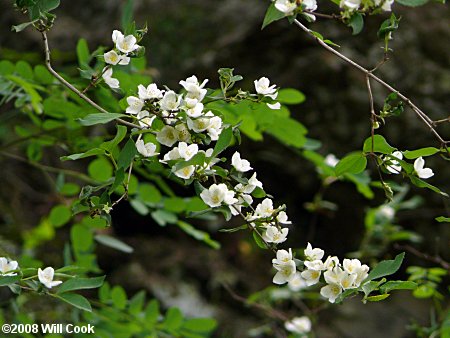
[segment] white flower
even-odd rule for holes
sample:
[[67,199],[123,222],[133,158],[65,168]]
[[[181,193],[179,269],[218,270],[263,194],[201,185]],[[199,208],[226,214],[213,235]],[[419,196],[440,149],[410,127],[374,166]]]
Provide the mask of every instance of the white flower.
[[[209,120],[209,125],[207,129],[207,132],[210,137],[212,141],[217,141],[222,131],[222,119],[218,116],[214,116]],[[211,111],[208,113],[206,115],[207,117],[209,113],[212,115]]]
[[323,250],[319,248],[314,248],[314,250],[309,242],[308,241],[307,247],[304,251],[304,253],[307,259],[312,261],[316,260],[320,260],[323,258],[324,254],[324,250]]
[[328,256],[324,263],[324,269],[329,270],[330,270],[334,268],[339,265],[339,258],[336,256]]
[[343,262],[343,266],[344,270],[350,274],[356,273],[361,267],[361,262],[357,259],[344,259]]
[[277,102],[273,104],[267,103],[267,105],[268,107],[273,110],[277,110],[281,109],[281,104],[278,102]]
[[130,58],[126,56],[117,54],[117,52],[113,50],[103,54],[105,62],[112,65],[118,65],[116,64],[123,65],[128,65],[130,61]]
[[292,280],[296,275],[296,266],[295,261],[291,260],[286,263],[280,265],[276,264],[273,265],[277,272],[274,277],[273,279],[273,283],[276,284],[280,285],[288,282]]
[[189,179],[193,175],[195,170],[195,166],[191,165],[190,165],[188,166],[187,166],[174,172],[175,175],[181,178],[185,179]]
[[175,160],[181,158],[179,151],[177,147],[174,147],[173,149],[168,152],[164,155],[163,160],[160,160],[161,163],[167,163],[167,161],[171,160]]
[[262,237],[266,242],[270,243],[274,243],[278,244],[284,242],[287,238],[287,234],[288,236],[289,229],[285,228],[281,229],[281,231],[275,226],[267,226],[266,230],[263,234]]
[[42,271],[39,267],[38,271],[38,277],[40,282],[45,285],[49,289],[62,283],[62,281],[53,281],[54,275],[54,270],[52,267],[48,267],[43,270]]
[[150,128],[154,119],[156,118],[156,114],[151,117],[148,111],[144,110],[145,111],[140,111],[137,115],[138,121],[140,126],[144,128]]
[[309,269],[301,272],[301,277],[304,279],[307,286],[310,286],[318,283],[321,275],[321,271],[319,270],[315,270]]
[[325,270],[324,263],[319,259],[311,261],[304,261],[304,265],[310,270],[314,270],[318,271]]
[[119,80],[115,78],[112,77],[113,72],[112,68],[105,69],[107,68],[105,67],[102,72],[102,77],[106,84],[111,88],[115,89],[119,88]]
[[136,143],[136,148],[140,154],[141,154],[145,157],[150,157],[160,154],[156,152],[156,150],[157,146],[153,143],[150,142],[145,144],[143,140],[137,140]]
[[204,131],[208,129],[210,125],[210,121],[211,119],[207,117],[201,117],[203,118],[193,119],[195,120],[188,118],[187,120],[187,124],[189,129],[195,131],[193,132],[199,133]]
[[187,127],[186,124],[182,123],[175,125],[175,128],[178,133],[178,140],[185,142],[189,141],[191,136]]
[[[385,11],[391,11],[391,7],[394,2],[394,0],[384,0],[386,1],[380,0],[375,0],[374,2],[376,6],[380,6],[381,5],[381,9],[383,9]],[[382,3],[382,5],[380,4]]]
[[129,35],[125,36],[119,31],[118,30],[114,30],[112,36],[113,41],[116,45],[117,49],[126,54],[131,52],[140,47],[136,44],[137,40],[136,39],[133,35]]
[[16,261],[9,261],[8,263],[8,259],[4,257],[1,257],[0,260],[0,275],[7,276],[14,276],[18,274],[16,273],[9,273],[7,272],[12,271],[18,269],[18,262]]
[[382,205],[378,210],[378,214],[383,217],[389,220],[391,220],[394,218],[395,214],[395,209],[388,205]]
[[424,168],[425,162],[423,158],[421,157],[420,157],[416,159],[414,163],[414,168],[417,175],[420,178],[426,179],[432,177],[434,174],[431,168]]
[[[201,116],[203,111],[204,106],[202,103],[198,102],[197,104],[190,108],[186,107],[187,108],[186,113],[189,117],[196,118]],[[191,101],[197,101],[195,99]],[[190,100],[189,98],[188,100]]]
[[262,182],[259,181],[256,177],[257,173],[255,172],[248,181],[248,183],[247,185],[243,187],[242,192],[249,194],[253,192],[256,187],[258,187],[262,189]]
[[126,100],[129,106],[126,109],[126,113],[129,114],[135,115],[139,113],[142,109],[144,105],[144,101],[142,100],[138,97],[133,96],[129,96]]
[[331,167],[335,167],[339,160],[334,154],[329,154],[325,157],[324,162],[325,164]]
[[[317,4],[316,0],[303,0],[302,5],[306,6],[304,8],[304,9],[311,12],[317,10]],[[302,13],[311,19],[313,21],[317,20],[316,19],[315,15],[314,15],[310,13]]]
[[152,83],[146,87],[142,85],[138,85],[138,94],[140,99],[143,100],[159,99],[163,98],[163,93],[164,91],[158,89],[156,84]]
[[340,284],[341,279],[343,275],[345,272],[338,266],[330,270],[325,271],[324,276],[326,282],[330,284]]
[[255,210],[257,216],[261,218],[271,217],[274,211],[273,207],[273,203],[271,199],[267,198],[266,198],[259,204],[258,204]]
[[208,91],[205,89],[203,89],[206,84],[208,81],[208,79],[206,79],[200,84],[196,76],[193,75],[184,81],[183,80],[179,82],[185,89],[188,93],[187,93],[186,97],[190,99],[194,99],[198,100],[198,102],[202,101]]
[[160,143],[169,147],[171,147],[174,143],[178,141],[178,133],[176,129],[174,127],[170,126],[164,126],[157,134],[156,138]]
[[177,95],[174,91],[167,91],[159,103],[162,110],[169,111],[173,111],[178,109],[181,103],[181,96]]
[[192,144],[188,146],[187,143],[184,142],[180,142],[178,145],[178,150],[181,158],[182,158],[187,161],[191,159],[192,157],[198,153],[198,145],[196,144]]
[[267,77],[263,77],[258,80],[254,81],[255,88],[257,93],[262,95],[267,96],[275,100],[278,94],[277,92],[276,85],[274,85],[270,86],[270,81]]
[[225,184],[221,183],[222,184],[215,184],[211,185],[208,189],[204,189],[200,194],[200,196],[205,203],[211,207],[216,207],[220,206],[223,202],[226,204],[231,205],[237,203],[238,201],[234,196],[234,191],[230,191]]
[[361,4],[361,0],[341,0],[340,3],[340,7],[343,8],[344,8],[351,12],[357,10]]
[[341,287],[345,290],[348,289],[355,288],[355,281],[357,277],[357,275],[355,274],[350,274],[344,271],[341,275],[340,278],[340,283]]
[[294,278],[292,279],[288,282],[288,286],[290,290],[296,292],[302,289],[307,287],[306,281],[301,277],[301,273],[297,271],[295,274]]
[[357,287],[361,286],[360,285],[368,276],[369,267],[365,264],[363,264],[356,272],[357,277],[356,278],[354,282],[355,286]]
[[307,333],[311,331],[311,325],[312,327],[311,320],[306,316],[302,316],[304,317],[296,317],[289,321],[285,321],[285,327],[288,331],[299,334],[303,334]]
[[288,16],[292,15],[297,7],[296,3],[289,0],[276,0],[275,4],[275,8],[279,11],[283,13],[287,16]]
[[252,168],[249,161],[244,159],[241,159],[240,153],[239,152],[235,152],[232,157],[232,164],[235,169],[240,172],[246,172],[251,170]]
[[[398,174],[400,173],[402,168],[400,164],[397,160],[392,159],[391,157],[387,157],[386,159],[385,157],[385,162],[387,163],[386,168],[388,171],[394,174]],[[401,160],[403,159],[403,155],[402,152],[398,151],[394,151],[391,156],[397,159]]]
[[342,293],[342,289],[340,285],[336,284],[330,284],[321,288],[320,293],[321,295],[329,300],[329,302],[334,303],[338,296]]
[[289,262],[293,260],[293,257],[291,248],[290,247],[288,251],[287,251],[283,249],[277,250],[276,257],[276,258],[272,260],[272,264],[275,265],[291,264]]
[[292,224],[292,222],[290,221],[288,221],[288,217],[286,213],[287,212],[282,211],[280,212],[279,212],[276,218],[279,223],[284,224]]

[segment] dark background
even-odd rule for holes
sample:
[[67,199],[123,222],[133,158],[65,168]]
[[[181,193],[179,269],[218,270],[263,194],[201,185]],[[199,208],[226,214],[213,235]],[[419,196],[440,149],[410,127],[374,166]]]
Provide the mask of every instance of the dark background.
[[[149,33],[144,39],[150,73],[159,86],[164,84],[176,89],[180,80],[195,73],[200,79],[209,78],[211,87],[217,86],[217,68],[232,67],[246,79],[240,84],[244,88],[252,88],[254,80],[267,75],[277,86],[298,88],[307,96],[306,103],[291,108],[292,115],[308,127],[310,137],[323,141],[322,154],[333,153],[340,157],[353,150],[360,149],[364,139],[370,135],[369,106],[364,76],[323,49],[296,27],[283,20],[260,30],[268,2],[257,0],[230,0],[222,1],[200,0],[135,0],[135,19],[138,24],[148,23]],[[98,249],[100,267],[109,273],[111,282],[125,285],[130,295],[143,287],[168,306],[178,306],[189,315],[214,315],[222,324],[219,334],[224,337],[242,337],[248,329],[269,321],[262,313],[235,300],[220,286],[225,280],[239,295],[246,296],[269,285],[272,277],[270,255],[257,250],[245,240],[247,234],[212,234],[224,245],[220,251],[212,251],[174,228],[160,228],[150,220],[141,218],[125,204],[113,213],[115,233],[137,250],[129,257],[108,249]],[[327,192],[325,198],[338,204],[339,210],[332,214],[318,216],[313,238],[311,233],[312,215],[304,209],[304,202],[311,201],[320,184],[313,166],[294,152],[266,135],[264,142],[256,143],[244,138],[241,153],[250,160],[266,190],[275,196],[276,201],[287,204],[289,214],[295,225],[288,245],[295,247],[305,246],[308,239],[328,253],[341,256],[357,249],[364,230],[363,220],[366,207],[380,205],[385,198],[380,191],[372,201],[365,200],[349,183],[338,183]],[[450,101],[450,50],[448,44],[450,33],[448,6],[432,2],[424,7],[413,9],[393,5],[395,13],[402,16],[400,28],[390,46],[394,51],[389,62],[376,73],[409,97],[433,119],[447,118]],[[318,323],[317,337],[410,337],[405,328],[410,316],[424,324],[428,323],[428,302],[414,300],[407,292],[398,292],[389,301],[364,306],[357,300],[349,301],[343,306],[324,311]],[[112,29],[119,29],[123,1],[63,1],[56,13],[59,17],[49,36],[52,48],[61,52],[56,68],[73,68],[76,62],[75,45],[80,37],[86,38],[92,51],[100,44],[110,46]],[[398,223],[406,229],[418,232],[425,237],[420,249],[448,257],[449,225],[436,223],[432,218],[445,214],[445,201],[436,194],[413,188],[409,195],[423,194],[425,202],[420,208],[398,213]],[[348,28],[336,22],[319,20],[309,26],[341,46],[340,51],[368,68],[373,67],[382,57],[382,42],[376,38],[376,30],[388,14],[369,18],[362,33],[354,38]],[[12,11],[10,1],[0,1],[0,59],[25,59],[34,64],[43,63],[40,35],[29,28],[18,35],[9,31],[11,25],[23,22],[23,16]],[[401,117],[390,119],[380,131],[392,145],[404,150],[428,146],[439,146],[431,134],[410,110],[406,110]],[[39,205],[19,213],[3,188],[1,196],[3,213],[16,214],[19,223],[31,224],[45,213],[46,207],[54,202],[41,197]],[[434,156],[426,162],[437,173],[429,182],[448,191],[450,175],[445,160]],[[374,83],[375,105],[380,109],[387,92]],[[404,264],[429,266],[429,263],[409,255]],[[6,163],[2,171],[14,170],[18,163]],[[444,137],[449,135],[448,125],[438,129]],[[301,309],[286,309],[290,315],[301,315]],[[319,10],[327,12],[327,5],[319,3]],[[11,176],[5,175],[6,185],[12,184]],[[397,254],[393,248],[386,255]]]

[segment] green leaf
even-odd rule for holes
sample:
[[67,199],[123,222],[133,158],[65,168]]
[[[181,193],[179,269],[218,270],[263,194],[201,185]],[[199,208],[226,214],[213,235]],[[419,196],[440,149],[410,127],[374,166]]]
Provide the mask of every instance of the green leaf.
[[94,237],[96,241],[104,245],[115,249],[126,253],[131,253],[135,250],[132,247],[125,243],[113,237],[106,235],[97,235]]
[[79,123],[85,126],[90,126],[98,124],[104,124],[112,121],[122,117],[125,117],[127,115],[116,113],[94,113],[96,114],[91,114],[81,119],[78,119]]
[[37,2],[39,5],[42,12],[49,12],[57,8],[60,4],[60,0],[38,0]]
[[158,300],[154,299],[149,302],[149,303],[146,308],[145,313],[145,322],[148,324],[152,325],[156,324],[160,315],[159,305]]
[[111,291],[111,298],[113,302],[114,307],[115,307],[119,309],[125,309],[125,308],[127,304],[127,296],[124,290],[121,286],[116,285]]
[[389,294],[381,294],[383,295],[378,295],[366,297],[365,300],[372,302],[376,302],[381,301],[389,297],[391,295]]
[[121,125],[117,125],[117,131],[116,136],[112,140],[105,142],[100,145],[100,148],[104,149],[110,152],[112,152],[115,147],[124,139],[127,133],[127,129],[126,127]]
[[0,286],[4,286],[8,285],[13,284],[18,281],[21,280],[21,276],[19,275],[15,275],[17,276],[0,276]]
[[390,281],[380,286],[380,291],[383,293],[387,293],[391,291],[392,290],[413,290],[417,288],[417,284],[415,282],[409,281]]
[[88,172],[90,177],[97,181],[104,182],[108,180],[112,177],[113,173],[113,167],[111,163],[109,161],[102,157],[100,157],[90,162],[88,166]]
[[81,68],[87,67],[89,63],[90,59],[90,54],[87,42],[85,39],[79,39],[78,44],[77,42],[76,50],[78,61],[79,64]]
[[160,209],[155,211],[151,213],[152,218],[161,226],[165,226],[168,224],[174,224],[178,221],[178,217],[174,213],[164,210]]
[[443,222],[450,223],[450,217],[438,216],[440,217],[436,217],[435,220],[442,223]]
[[141,291],[137,293],[130,299],[129,304],[128,312],[134,315],[138,315],[141,312],[145,302],[145,297],[146,293],[143,289]]
[[271,3],[266,12],[261,29],[262,30],[263,29],[270,24],[281,19],[285,17],[285,14],[281,12],[276,9],[274,3]]
[[222,131],[217,141],[212,154],[212,157],[216,157],[218,155],[223,151],[230,145],[233,135],[232,127],[228,127]]
[[49,220],[52,225],[56,227],[59,227],[65,224],[71,219],[72,215],[70,208],[64,205],[58,205],[51,209],[49,216]]
[[194,332],[201,333],[207,333],[211,332],[217,327],[217,323],[216,320],[209,318],[193,318],[195,319],[190,319],[185,321],[182,326],[182,329]]
[[87,151],[88,152],[74,154],[66,156],[61,157],[60,160],[62,161],[73,160],[77,160],[83,158],[92,156],[101,155],[105,154],[105,150],[103,149],[98,148],[94,148]]
[[199,230],[195,228],[190,224],[180,220],[176,223],[182,230],[194,238],[200,241],[202,241],[211,247],[215,249],[220,249],[220,243],[217,242],[211,239],[209,234],[203,231]]
[[[374,135],[373,142],[373,152],[377,153],[388,154],[392,154],[397,149],[389,145],[385,138],[381,135]],[[365,140],[363,147],[363,152],[366,153],[371,153],[372,151],[372,137],[370,137]]]
[[307,129],[299,122],[291,118],[287,117],[280,117],[275,118],[271,127],[266,130],[266,132],[276,137],[278,140],[287,145],[299,148],[303,147],[306,141],[306,137]]
[[355,35],[359,34],[363,29],[364,25],[364,21],[363,16],[359,13],[357,12],[353,14],[348,23],[348,25],[352,30],[352,34]]
[[219,232],[223,232],[230,233],[235,232],[249,228],[248,227],[247,223],[242,225],[237,227],[231,228],[225,228],[219,229]]
[[339,161],[336,166],[335,169],[336,176],[340,176],[347,173],[352,174],[356,174],[360,173],[365,170],[367,164],[367,160],[365,156],[360,152],[355,152],[346,156]]
[[430,156],[440,152],[440,150],[434,147],[425,147],[427,148],[423,148],[411,151],[404,151],[403,154],[407,159],[417,159],[415,158]]
[[416,7],[425,5],[430,0],[396,0],[396,3],[398,3],[405,6],[412,7]]
[[286,88],[284,89],[280,89],[278,92],[277,101],[281,103],[293,105],[295,104],[299,104],[305,101],[306,98],[304,94],[297,90],[292,88]]
[[60,294],[65,292],[84,289],[88,289],[97,288],[101,287],[104,281],[105,277],[106,276],[100,276],[102,277],[86,278],[73,278],[68,280],[59,286],[57,293]]
[[382,261],[376,265],[374,269],[373,268],[366,279],[366,281],[371,281],[371,280],[394,274],[400,267],[403,261],[405,254],[406,253],[402,253],[398,255],[397,255],[394,260],[386,260]]
[[202,165],[206,162],[205,161],[206,156],[204,152],[198,152],[197,154],[193,156],[190,160],[186,161],[182,161],[175,164],[172,168],[172,172],[175,172],[191,165]]
[[449,195],[438,188],[413,175],[410,175],[409,178],[411,182],[412,183],[416,186],[420,188],[426,188],[431,190],[437,193],[446,197],[450,196]]
[[167,311],[165,319],[162,324],[164,328],[170,331],[174,331],[178,330],[181,326],[183,321],[183,317],[181,311],[177,308],[171,308]]
[[135,142],[130,138],[120,153],[119,156],[117,164],[119,168],[123,168],[125,169],[129,167],[137,153],[137,148],[136,150]]
[[150,203],[157,203],[161,201],[162,197],[162,196],[159,190],[154,186],[150,184],[144,183],[139,186],[138,190],[138,194],[140,198],[143,202]]
[[132,22],[133,16],[133,7],[134,1],[132,0],[128,0],[123,8],[121,18],[121,23],[122,31],[126,31],[126,30]]
[[58,298],[79,309],[86,311],[91,312],[92,310],[91,306],[88,300],[84,297],[80,295],[72,293],[64,293],[62,294],[54,294],[54,297]]
[[29,26],[33,24],[36,20],[28,22],[27,22],[17,25],[13,25],[11,29],[11,30],[16,32],[20,32]]
[[261,238],[255,231],[252,232],[253,238],[258,247],[262,248],[263,249],[267,249],[267,247],[263,240]]

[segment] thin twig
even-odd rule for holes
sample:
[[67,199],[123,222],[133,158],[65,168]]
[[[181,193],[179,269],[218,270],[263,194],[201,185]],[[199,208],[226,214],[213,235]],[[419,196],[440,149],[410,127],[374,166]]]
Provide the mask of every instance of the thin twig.
[[290,319],[288,316],[283,313],[279,311],[277,311],[270,307],[254,302],[249,302],[246,298],[239,295],[231,289],[228,285],[224,284],[221,284],[232,297],[234,299],[248,306],[250,306],[258,309],[261,310],[266,313],[270,316],[277,319],[284,321],[286,321]]
[[420,109],[407,97],[394,88],[390,85],[375,75],[369,70],[360,65],[339,52],[314,35],[312,31],[305,26],[298,20],[294,20],[294,23],[301,29],[311,36],[324,48],[349,64],[366,75],[368,77],[374,80],[383,86],[390,91],[396,93],[414,112],[427,126],[439,141],[444,148],[449,152],[447,145],[450,141],[445,141],[440,135],[433,127],[433,121]]
[[[41,32],[43,39],[44,43],[45,63],[46,67],[53,76],[65,86],[94,108],[103,113],[110,113],[93,101],[83,93],[66,80],[53,69],[51,63],[50,52],[47,35],[45,31]],[[139,125],[129,122],[122,119],[116,119],[116,121],[122,124],[130,127],[140,129],[144,129]]]
[[450,271],[450,263],[441,258],[438,254],[433,256],[426,253],[421,252],[415,248],[409,245],[401,245],[396,243],[394,246],[396,249],[405,250],[413,254],[418,257],[431,262],[438,264],[445,269],[449,271]]

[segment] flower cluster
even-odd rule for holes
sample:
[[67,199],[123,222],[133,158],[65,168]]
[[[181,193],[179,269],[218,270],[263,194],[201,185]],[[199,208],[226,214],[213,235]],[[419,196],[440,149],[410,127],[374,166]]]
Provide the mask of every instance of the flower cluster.
[[[384,165],[385,163],[386,170],[393,174],[397,174],[401,173],[402,167],[399,161],[403,160],[403,155],[401,151],[395,151],[389,156],[385,156],[383,159]],[[427,179],[434,176],[432,169],[423,167],[425,166],[425,161],[421,156],[414,161],[414,172],[418,177],[423,179]]]
[[324,256],[324,250],[317,248],[313,248],[309,242],[304,252],[305,258],[304,264],[305,268],[303,271],[297,271],[297,267],[292,255],[292,251],[280,250],[277,251],[276,258],[272,260],[273,265],[277,272],[272,281],[276,284],[283,284],[287,283],[290,289],[296,291],[305,287],[314,285],[318,283],[323,274],[326,285],[321,288],[320,293],[323,297],[327,298],[329,302],[334,303],[340,294],[346,290],[360,287],[361,283],[367,278],[369,269],[367,265],[363,264],[357,259],[344,259],[341,265],[337,256],[328,256],[325,261],[322,260]]
[[103,55],[105,63],[109,64],[102,70],[102,77],[107,85],[114,89],[119,88],[119,80],[112,77],[113,71],[111,66],[116,65],[128,65],[130,62],[130,55],[140,47],[137,43],[136,37],[132,35],[128,35],[126,36],[121,32],[115,29],[112,34],[112,39],[116,47]]

